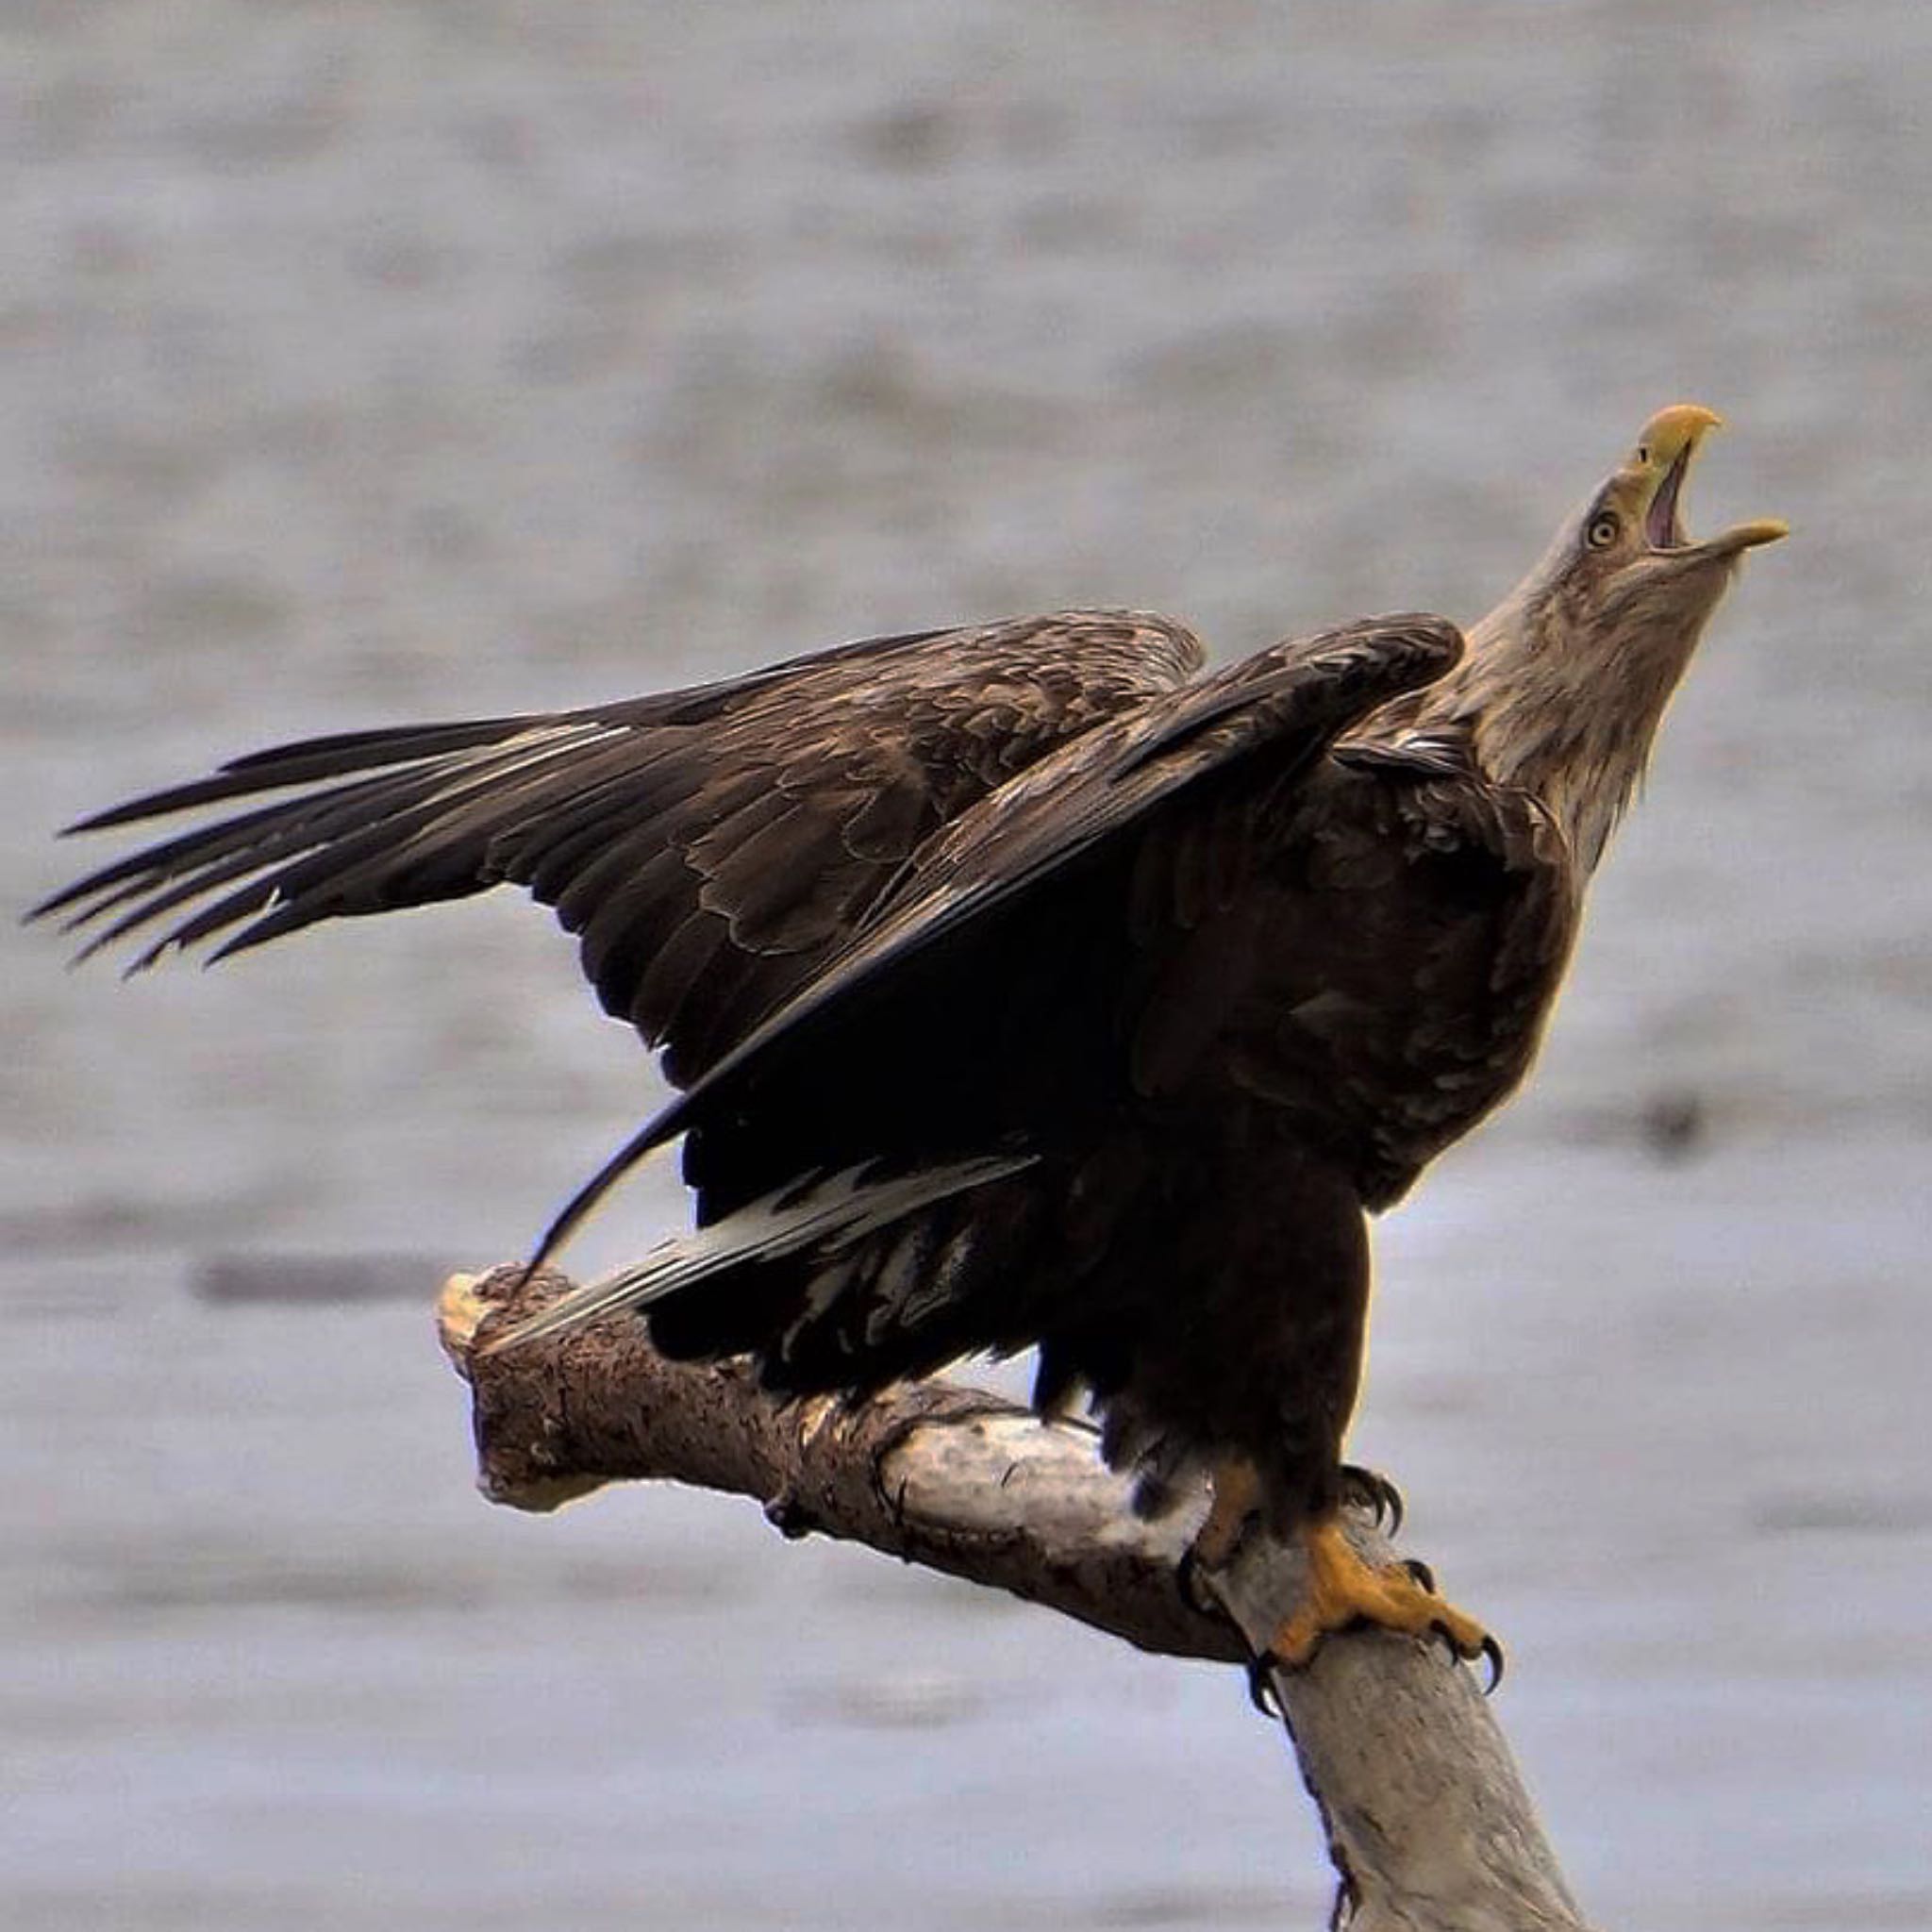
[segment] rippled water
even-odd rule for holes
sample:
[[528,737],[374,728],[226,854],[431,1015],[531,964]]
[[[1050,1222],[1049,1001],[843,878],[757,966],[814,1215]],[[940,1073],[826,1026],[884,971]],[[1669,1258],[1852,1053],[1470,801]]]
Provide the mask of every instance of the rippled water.
[[[1692,525],[1783,513],[1798,535],[1755,558],[1670,726],[1649,795],[1600,887],[1582,959],[1533,1092],[1384,1226],[1374,1370],[1357,1446],[1409,1490],[1415,1542],[1512,1643],[1504,1709],[1580,1895],[1607,1926],[1870,1928],[1932,1920],[1924,1592],[1932,1575],[1923,1201],[1932,1133],[1932,778],[1924,453],[1932,443],[1932,13],[1919,6],[1397,4],[1372,8],[936,6],[125,5],[0,15],[0,368],[5,899],[22,905],[79,862],[46,835],[81,810],[279,736],[396,718],[552,706],[664,685],[866,632],[1092,601],[1173,608],[1231,653],[1367,608],[1485,608],[1656,405],[1688,394],[1731,414],[1698,479]],[[202,976],[64,976],[49,936],[1,930],[15,1050],[0,1067],[1,1395],[12,1477],[0,1503],[0,1885],[34,1926],[1255,1925],[1314,1922],[1326,1893],[1316,1839],[1284,1754],[1227,1673],[1150,1661],[1049,1618],[849,1552],[780,1545],[745,1507],[652,1491],[528,1522],[473,1497],[462,1398],[427,1332],[438,1271],[511,1255],[651,1100],[629,1036],[593,1018],[563,941],[523,906],[486,904],[325,934]],[[195,1293],[228,1258],[276,1253],[420,1256],[421,1300],[269,1307]],[[634,1186],[576,1257],[608,1262],[675,1221],[673,1188]]]

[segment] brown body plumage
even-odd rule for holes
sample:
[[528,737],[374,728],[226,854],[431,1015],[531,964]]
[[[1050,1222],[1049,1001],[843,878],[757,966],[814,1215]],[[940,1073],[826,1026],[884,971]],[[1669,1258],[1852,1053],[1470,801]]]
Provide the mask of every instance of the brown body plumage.
[[202,905],[145,955],[232,931],[228,951],[312,923],[519,882],[558,910],[607,1009],[633,1023],[685,1091],[565,1210],[554,1241],[634,1158],[681,1135],[701,1232],[567,1304],[546,1325],[645,1306],[659,1344],[681,1356],[752,1351],[775,1387],[861,1391],[974,1350],[1041,1347],[1041,1400],[1092,1391],[1113,1460],[1141,1469],[1157,1494],[1191,1464],[1250,1471],[1258,1503],[1284,1528],[1333,1509],[1368,1301],[1365,1222],[1523,1079],[1567,961],[1589,876],[1641,771],[1657,721],[1740,553],[1779,528],[1749,525],[1702,546],[1683,540],[1675,497],[1708,411],[1667,410],[1521,587],[1464,641],[1443,619],[1398,616],[1282,644],[1205,678],[1200,645],[1178,625],[1136,613],[1089,612],[856,645],[707,689],[561,715],[367,734],[285,748],[102,816],[96,826],[294,785],[301,793],[135,855],[47,902],[112,941],[179,907]]

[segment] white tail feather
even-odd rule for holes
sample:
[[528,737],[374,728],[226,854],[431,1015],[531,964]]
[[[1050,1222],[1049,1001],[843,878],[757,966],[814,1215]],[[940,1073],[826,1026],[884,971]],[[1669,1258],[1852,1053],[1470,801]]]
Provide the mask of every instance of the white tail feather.
[[940,1200],[1019,1172],[1034,1163],[1032,1154],[984,1157],[903,1174],[876,1183],[866,1182],[867,1163],[776,1191],[706,1228],[664,1243],[643,1259],[578,1288],[486,1346],[485,1355],[591,1323],[618,1310],[641,1308],[744,1261],[775,1257],[813,1244],[834,1254],[881,1228]]

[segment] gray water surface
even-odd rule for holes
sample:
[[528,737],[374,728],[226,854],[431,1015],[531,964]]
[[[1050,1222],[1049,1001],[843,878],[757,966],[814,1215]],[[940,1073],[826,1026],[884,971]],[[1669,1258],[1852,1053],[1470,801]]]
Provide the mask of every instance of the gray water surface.
[[[50,836],[79,812],[277,738],[391,720],[560,706],[685,681],[861,634],[1096,601],[1175,610],[1228,655],[1369,608],[1485,609],[1658,405],[1692,396],[1730,414],[1692,490],[1691,526],[1781,513],[1793,541],[1753,558],[1669,726],[1649,791],[1599,886],[1580,962],[1531,1091],[1383,1224],[1374,1359],[1355,1449],[1406,1485],[1413,1544],[1511,1645],[1502,1712],[1581,1898],[1604,1925],[1744,1932],[1932,1924],[1925,1188],[1932,1136],[1932,687],[1924,453],[1932,444],[1932,9],[1900,3],[1153,5],[354,6],[134,0],[0,10],[1,796],[6,904],[24,906],[90,857]],[[1318,1838],[1278,1737],[1249,1715],[1238,1674],[1148,1659],[1044,1615],[847,1551],[780,1544],[747,1506],[643,1490],[539,1521],[490,1510],[472,1492],[465,1405],[428,1329],[439,1271],[514,1256],[658,1092],[633,1040],[593,1014],[565,941],[522,904],[491,902],[320,933],[203,975],[63,974],[54,936],[0,925],[13,1050],[1,1062],[0,1917],[31,1927],[1255,1926],[1318,1923],[1327,1893]],[[421,1257],[417,1300],[286,1307],[198,1297],[211,1262],[287,1253]],[[628,1188],[572,1257],[580,1272],[627,1257],[678,1221],[675,1182],[658,1169]]]

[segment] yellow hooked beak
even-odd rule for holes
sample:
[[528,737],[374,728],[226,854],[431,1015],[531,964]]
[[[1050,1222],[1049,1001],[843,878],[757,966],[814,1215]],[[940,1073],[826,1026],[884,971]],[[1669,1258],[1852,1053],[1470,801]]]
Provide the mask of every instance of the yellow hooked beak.
[[1682,403],[1661,409],[1645,424],[1633,452],[1612,487],[1642,527],[1647,547],[1654,553],[1686,553],[1702,557],[1734,555],[1747,548],[1778,541],[1789,534],[1789,525],[1777,519],[1757,520],[1736,525],[1713,539],[1692,544],[1686,535],[1678,513],[1682,489],[1691,459],[1705,436],[1723,423],[1717,412],[1697,404]]

